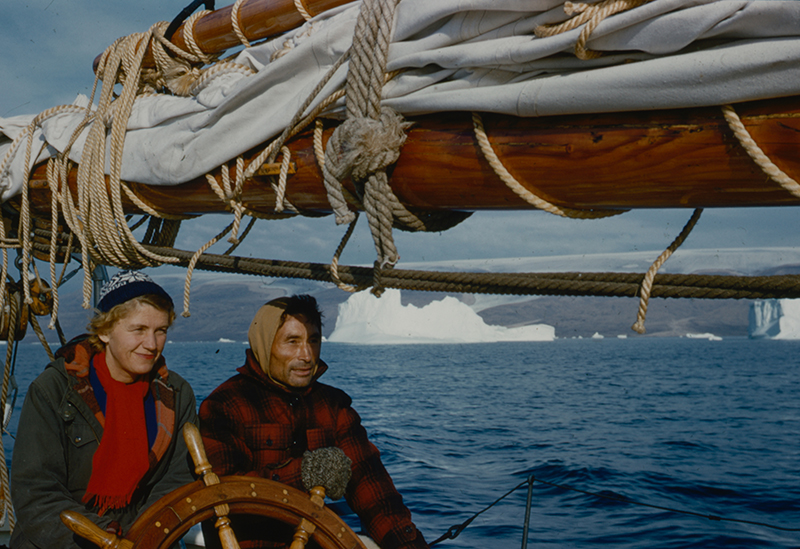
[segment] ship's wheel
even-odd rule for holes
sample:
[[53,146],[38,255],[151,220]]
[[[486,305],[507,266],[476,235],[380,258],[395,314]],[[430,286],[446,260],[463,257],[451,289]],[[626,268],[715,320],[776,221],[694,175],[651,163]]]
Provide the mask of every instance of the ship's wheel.
[[217,517],[216,524],[224,549],[238,549],[238,545],[228,517],[229,513],[261,516],[297,525],[291,549],[302,549],[311,537],[324,549],[367,549],[358,536],[332,511],[324,506],[324,488],[316,487],[308,494],[286,485],[258,477],[240,476],[217,477],[211,470],[197,428],[191,424],[184,426],[184,436],[201,479],[177,489],[161,498],[139,517],[123,538],[102,530],[78,512],[66,511],[61,513],[62,521],[74,532],[106,549],[168,549],[186,534],[190,528],[205,520]]

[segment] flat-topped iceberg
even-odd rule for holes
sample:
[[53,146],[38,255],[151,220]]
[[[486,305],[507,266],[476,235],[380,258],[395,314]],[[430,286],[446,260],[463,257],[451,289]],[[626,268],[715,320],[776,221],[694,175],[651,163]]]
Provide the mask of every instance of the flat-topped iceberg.
[[751,303],[749,314],[749,337],[754,338],[783,339],[800,339],[800,299],[768,299],[766,300],[757,300]]
[[531,325],[511,328],[489,325],[467,305],[452,297],[448,297],[421,307],[402,304],[400,290],[389,289],[379,299],[367,291],[356,293],[345,302],[340,304],[335,329],[327,339],[332,342],[367,344],[436,343],[472,343],[510,341],[551,341],[555,339],[555,328],[548,325]]

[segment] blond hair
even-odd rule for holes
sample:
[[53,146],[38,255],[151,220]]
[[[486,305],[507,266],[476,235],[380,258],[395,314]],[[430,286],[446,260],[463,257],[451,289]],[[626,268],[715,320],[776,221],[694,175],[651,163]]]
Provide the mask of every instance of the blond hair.
[[168,314],[168,327],[172,324],[176,316],[172,302],[162,296],[154,294],[146,294],[131,299],[115,306],[107,312],[98,311],[90,321],[86,328],[89,335],[88,341],[95,350],[102,351],[106,345],[100,340],[99,336],[108,334],[112,331],[116,323],[130,314],[140,306],[147,305]]

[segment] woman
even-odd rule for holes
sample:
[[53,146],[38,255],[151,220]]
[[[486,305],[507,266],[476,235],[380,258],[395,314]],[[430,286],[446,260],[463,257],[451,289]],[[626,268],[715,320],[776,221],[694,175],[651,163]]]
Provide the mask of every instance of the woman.
[[195,398],[189,384],[176,373],[168,372],[162,354],[168,329],[175,317],[172,300],[166,292],[143,273],[125,270],[112,277],[101,291],[97,313],[88,325],[88,334],[74,339],[56,352],[56,358],[30,386],[22,409],[11,468],[11,495],[17,518],[10,544],[13,549],[94,547],[91,543],[75,535],[60,521],[60,513],[67,509],[76,510],[106,530],[122,535],[142,511],[166,493],[193,480],[191,463],[181,430],[186,422],[197,424]]

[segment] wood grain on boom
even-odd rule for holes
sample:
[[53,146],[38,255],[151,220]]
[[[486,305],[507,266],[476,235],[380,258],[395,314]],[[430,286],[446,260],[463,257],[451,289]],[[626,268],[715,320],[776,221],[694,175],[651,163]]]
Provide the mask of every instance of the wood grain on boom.
[[[299,12],[293,0],[246,0],[240,5],[238,17],[240,28],[249,41],[253,42],[281,34],[298,27],[305,22],[303,15]],[[233,4],[201,16],[195,21],[193,35],[197,46],[206,54],[219,53],[242,44],[233,27],[232,18]],[[311,16],[316,15],[355,0],[303,0],[303,4]],[[185,25],[182,24],[171,38],[171,42],[183,50],[188,50],[185,35]],[[143,62],[145,66],[154,66],[152,54],[148,51]],[[99,54],[95,59],[93,65],[96,71],[100,58]]]
[[[530,118],[491,114],[483,116],[489,139],[505,167],[529,190],[558,205],[584,209],[733,207],[799,205],[800,201],[764,174],[742,148],[722,117],[719,107]],[[524,210],[533,208],[506,187],[484,159],[477,144],[469,113],[445,113],[408,118],[414,122],[398,161],[391,171],[390,184],[401,202],[410,207],[428,210]],[[735,105],[748,131],[770,159],[794,179],[800,177],[800,96]],[[309,130],[289,142],[295,168],[289,176],[287,198],[299,208],[319,213],[330,212],[320,170],[314,158],[312,134]],[[152,186],[130,183],[137,194],[161,211],[176,214],[224,213],[227,206],[216,197],[203,177],[177,186]],[[244,205],[258,212],[273,213],[275,197],[268,176],[256,176],[244,185]],[[50,200],[43,164],[32,175],[31,198],[34,209],[41,214],[50,210]],[[334,127],[332,121],[324,134],[326,141]],[[261,149],[245,155],[253,158]],[[74,189],[75,169],[70,177]]]

